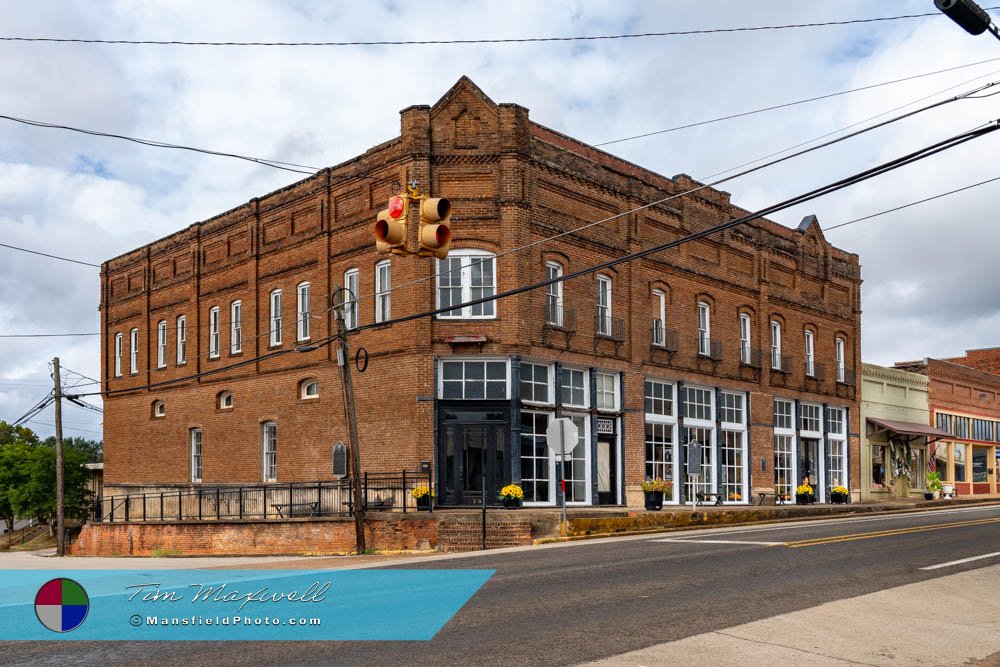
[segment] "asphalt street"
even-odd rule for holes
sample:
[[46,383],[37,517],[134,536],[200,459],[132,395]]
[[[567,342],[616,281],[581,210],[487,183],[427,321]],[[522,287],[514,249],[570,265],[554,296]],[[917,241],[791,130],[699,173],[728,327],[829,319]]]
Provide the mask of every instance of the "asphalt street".
[[[842,600],[1000,563],[1000,505],[913,513],[703,530],[588,541],[454,557],[445,556],[406,564],[411,568],[488,568],[497,572],[433,640],[425,642],[264,642],[244,643],[7,642],[0,653],[0,664],[129,664],[298,665],[500,664],[559,665],[590,661]],[[313,559],[308,567],[323,566]]]

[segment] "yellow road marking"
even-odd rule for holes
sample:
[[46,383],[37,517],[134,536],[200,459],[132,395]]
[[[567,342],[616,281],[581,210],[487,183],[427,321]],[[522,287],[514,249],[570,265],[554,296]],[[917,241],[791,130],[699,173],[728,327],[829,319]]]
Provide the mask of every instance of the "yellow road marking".
[[961,527],[987,524],[1000,522],[1000,518],[992,518],[988,519],[972,520],[969,521],[930,525],[853,534],[817,538],[783,543],[782,546],[793,548],[816,546],[841,542],[909,534]]

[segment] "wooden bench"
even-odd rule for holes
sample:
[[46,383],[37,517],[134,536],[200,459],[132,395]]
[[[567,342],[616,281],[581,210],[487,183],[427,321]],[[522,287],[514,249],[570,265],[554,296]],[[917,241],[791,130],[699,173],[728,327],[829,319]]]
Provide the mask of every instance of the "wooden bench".
[[720,492],[702,492],[700,491],[696,493],[696,505],[703,505],[704,498],[714,497],[715,499],[714,505],[719,506],[723,505],[723,497],[727,494]]
[[272,508],[277,512],[280,518],[299,516],[318,516],[319,512],[319,502],[307,502],[305,503],[272,504]]
[[770,496],[774,498],[774,505],[785,505],[785,500],[782,494],[777,494],[773,492],[758,492],[759,499],[757,503],[758,507],[764,505],[767,497]]

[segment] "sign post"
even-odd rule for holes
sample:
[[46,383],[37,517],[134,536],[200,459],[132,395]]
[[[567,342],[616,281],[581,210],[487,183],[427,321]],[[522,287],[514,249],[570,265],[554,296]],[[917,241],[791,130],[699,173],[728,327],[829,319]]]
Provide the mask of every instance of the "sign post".
[[688,443],[686,466],[686,471],[691,485],[692,493],[692,512],[694,512],[698,501],[698,481],[701,475],[702,453],[702,445],[696,439]]
[[567,460],[571,460],[572,453],[578,444],[579,428],[568,418],[557,418],[551,420],[546,430],[546,437],[548,448],[553,451],[556,458],[560,463],[561,477],[562,523],[562,536],[566,537],[567,530],[565,465]]

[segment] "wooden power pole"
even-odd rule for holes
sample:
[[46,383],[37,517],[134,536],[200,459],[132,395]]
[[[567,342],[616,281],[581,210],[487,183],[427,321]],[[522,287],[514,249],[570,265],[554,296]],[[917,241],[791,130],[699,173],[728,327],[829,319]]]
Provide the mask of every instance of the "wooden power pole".
[[[353,504],[356,532],[357,555],[365,554],[366,549],[365,526],[365,505],[362,492],[361,479],[360,450],[352,379],[349,360],[349,351],[345,313],[348,291],[344,288],[340,288],[334,298],[334,308],[338,339],[337,360],[344,388],[346,418],[348,422],[353,483]],[[352,305],[356,295],[350,295]]]
[[62,396],[59,358],[55,357],[53,363],[55,422],[56,472],[56,520],[57,542],[57,556],[65,556],[64,497],[64,469],[61,401]]

